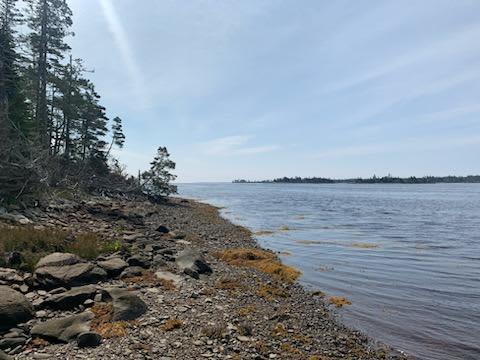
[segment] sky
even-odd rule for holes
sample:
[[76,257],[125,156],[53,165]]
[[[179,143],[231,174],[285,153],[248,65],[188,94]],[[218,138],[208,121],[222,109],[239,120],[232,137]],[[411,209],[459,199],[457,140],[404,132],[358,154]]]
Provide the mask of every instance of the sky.
[[340,178],[391,174],[395,176],[480,174],[480,1],[476,0],[216,0],[69,0],[74,16],[73,56],[84,58],[86,67],[95,71],[90,77],[95,83],[110,117],[120,116],[123,120],[127,139],[125,148],[115,154],[132,174],[147,168],[158,146],[167,146],[175,162],[179,182],[230,181],[234,179],[260,180],[286,176],[314,176]]

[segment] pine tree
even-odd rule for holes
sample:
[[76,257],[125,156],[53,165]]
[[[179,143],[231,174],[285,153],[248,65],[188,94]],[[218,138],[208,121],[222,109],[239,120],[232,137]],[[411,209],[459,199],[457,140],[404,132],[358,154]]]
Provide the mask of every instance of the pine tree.
[[123,148],[125,141],[125,136],[123,132],[123,127],[121,118],[117,116],[113,119],[113,123],[111,127],[112,135],[112,139],[107,153],[107,157],[109,156],[112,149],[114,144],[115,145],[121,149]]
[[18,57],[15,47],[15,28],[21,21],[21,17],[19,13],[15,8],[16,0],[1,0],[0,3],[0,103],[0,125],[3,135],[12,138],[12,131],[16,132],[18,136],[27,132],[27,128],[28,114],[27,114],[24,94],[21,90],[21,79],[19,75],[17,59]]
[[61,66],[61,62],[64,58],[65,54],[70,48],[65,42],[65,38],[72,34],[69,29],[72,25],[72,13],[66,1],[67,0],[27,0],[30,12],[28,22],[31,32],[28,37],[31,53],[31,69],[30,73],[32,85],[31,88],[34,92],[32,97],[35,117],[39,139],[43,148],[49,149],[51,145],[51,132],[52,128],[51,117],[52,113],[48,110],[51,103],[49,99],[49,92],[52,79],[60,72]]
[[151,163],[150,170],[146,171],[141,174],[141,178],[143,181],[141,184],[142,190],[147,194],[154,197],[166,196],[177,192],[177,187],[170,183],[176,179],[176,176],[171,173],[171,170],[175,170],[176,164],[169,158],[170,156],[166,147],[159,147],[156,155]]

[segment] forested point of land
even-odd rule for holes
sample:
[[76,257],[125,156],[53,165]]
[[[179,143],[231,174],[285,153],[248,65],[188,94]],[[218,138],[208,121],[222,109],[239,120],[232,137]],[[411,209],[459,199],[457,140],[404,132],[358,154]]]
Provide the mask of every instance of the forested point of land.
[[269,180],[258,181],[238,180],[232,181],[235,183],[282,183],[315,184],[341,183],[364,184],[424,184],[447,183],[480,183],[480,175],[471,175],[469,176],[450,176],[438,177],[434,176],[414,177],[414,176],[406,178],[388,176],[380,177],[374,176],[370,178],[335,179],[316,177],[307,178],[297,177],[286,177]]
[[169,183],[176,177],[169,172],[175,168],[175,163],[169,159],[169,153],[165,147],[159,148],[149,170],[139,174],[138,178],[126,175],[124,169],[112,155],[114,148],[123,148],[125,141],[122,120],[119,116],[109,119],[106,108],[101,105],[101,98],[92,81],[86,76],[93,71],[84,64],[83,60],[76,57],[67,40],[74,35],[72,31],[72,12],[66,0],[0,0],[0,207],[15,203],[36,202],[41,195],[47,194],[53,189],[83,190],[100,192],[109,191],[136,192],[162,196],[175,191],[175,187]]

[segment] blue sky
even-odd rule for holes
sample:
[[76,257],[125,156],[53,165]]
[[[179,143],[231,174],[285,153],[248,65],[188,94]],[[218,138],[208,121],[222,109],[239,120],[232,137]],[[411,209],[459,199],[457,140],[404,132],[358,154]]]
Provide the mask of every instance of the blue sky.
[[479,0],[323,0],[217,0],[174,1],[170,0],[69,0],[73,11],[75,36],[71,41],[75,56],[85,58],[87,67],[96,69],[92,77],[112,118],[117,115],[124,119],[127,141],[125,148],[117,154],[132,174],[146,168],[158,145],[167,146],[176,162],[179,181],[229,181],[236,178],[265,179],[283,176],[367,177],[373,175],[415,176],[480,173],[480,8]]

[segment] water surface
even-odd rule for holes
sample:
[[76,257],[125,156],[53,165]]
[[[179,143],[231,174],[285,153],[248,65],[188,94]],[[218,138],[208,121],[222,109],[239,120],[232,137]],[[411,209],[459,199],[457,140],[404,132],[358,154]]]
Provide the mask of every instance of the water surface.
[[305,286],[324,291],[329,295],[346,296],[353,304],[340,310],[341,319],[352,327],[359,329],[379,340],[420,358],[444,360],[457,359],[480,359],[480,184],[397,185],[393,184],[356,185],[352,184],[213,184],[183,184],[179,186],[180,195],[201,200],[222,207],[222,214],[227,218],[254,231],[272,231],[273,233],[257,237],[261,245],[279,252],[286,252],[291,255],[282,255],[282,260],[300,269],[303,273],[301,280]]

